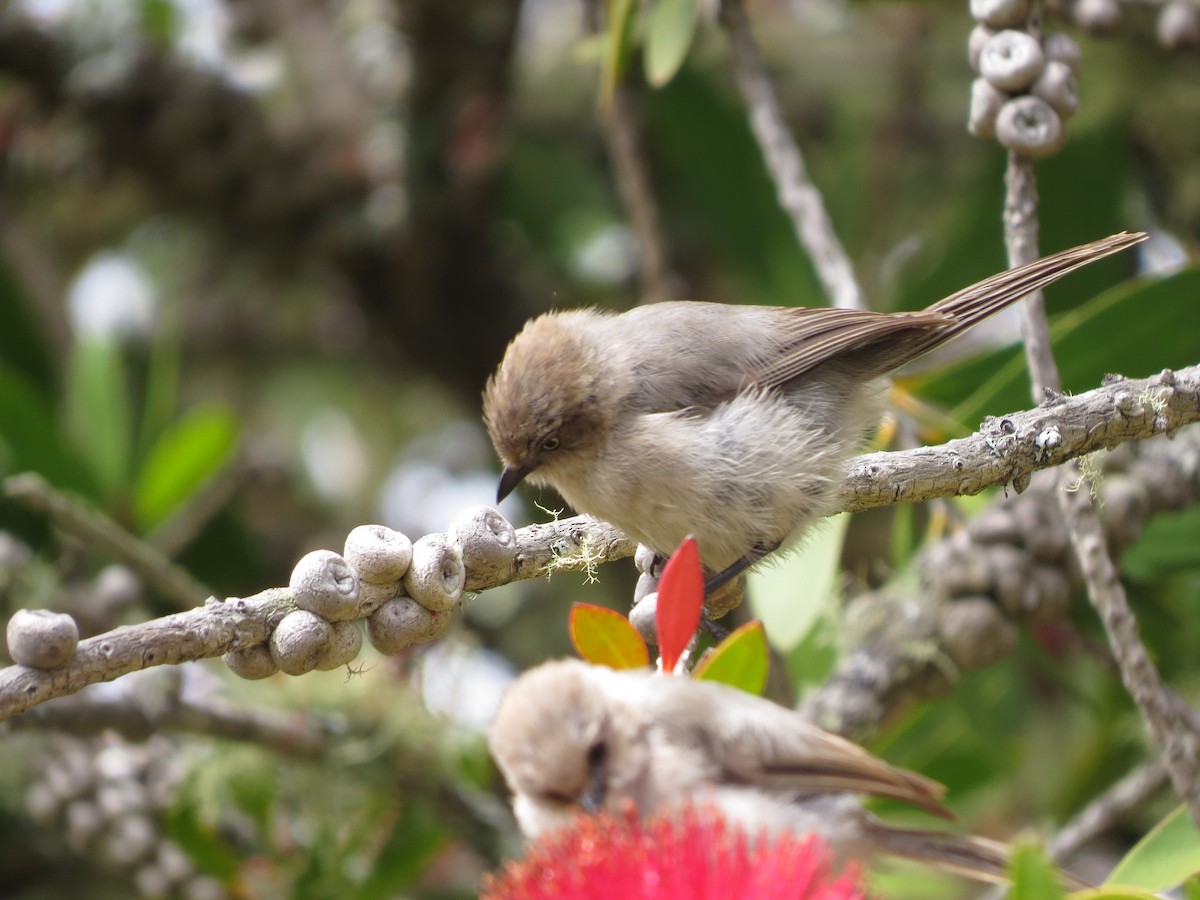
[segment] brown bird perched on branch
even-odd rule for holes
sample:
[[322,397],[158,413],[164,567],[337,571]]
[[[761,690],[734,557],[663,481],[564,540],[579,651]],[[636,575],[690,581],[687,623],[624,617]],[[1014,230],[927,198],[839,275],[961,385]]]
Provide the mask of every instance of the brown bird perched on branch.
[[992,314],[1074,270],[1146,239],[1145,233],[1121,233],[989,277],[918,312],[882,313],[849,309],[743,306],[698,302],[663,302],[615,314],[591,310],[552,312],[531,320],[512,342],[484,394],[484,421],[504,466],[498,493],[501,500],[523,480],[554,487],[576,510],[610,522],[664,558],[689,534],[696,536],[711,591],[781,545],[793,544],[816,519],[834,512],[845,463],[881,418],[885,393],[881,377],[941,345]]
[[939,817],[954,818],[941,802],[944,787],[915,773],[895,768],[855,744],[820,729],[798,713],[724,685],[641,670],[620,672],[574,660],[546,663],[522,675],[507,692],[489,732],[489,747],[514,796],[514,810],[523,833],[530,837],[566,825],[577,810],[619,812],[631,801],[642,817],[670,810],[677,804],[713,803],[729,821],[755,834],[763,831],[820,834],[842,859],[869,860],[879,854],[923,861],[940,869],[987,881],[1006,881],[1009,850],[1004,844],[972,836],[888,826],[865,811],[856,795],[882,796],[911,803]]

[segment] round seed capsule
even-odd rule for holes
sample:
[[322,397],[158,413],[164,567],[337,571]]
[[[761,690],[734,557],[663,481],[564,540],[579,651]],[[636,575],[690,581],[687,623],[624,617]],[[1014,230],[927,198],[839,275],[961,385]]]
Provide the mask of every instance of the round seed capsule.
[[362,525],[353,529],[347,537],[344,550],[344,556],[349,565],[357,572],[362,582],[370,584],[384,584],[399,581],[408,569],[412,559],[412,542],[404,534],[382,525]]
[[279,670],[266,643],[261,643],[253,646],[232,650],[223,655],[222,660],[232,673],[247,680],[259,680],[272,676]]
[[289,586],[297,606],[330,621],[339,621],[360,617],[359,599],[360,583],[358,575],[342,556],[328,550],[317,550],[307,554],[296,564],[290,579]]
[[449,612],[432,612],[409,597],[403,596],[385,602],[367,620],[367,635],[372,645],[381,653],[392,655],[415,643],[428,642],[443,634],[449,625],[451,616]]
[[1001,109],[997,117],[995,129],[997,138],[1002,145],[1018,154],[1032,158],[1039,158],[1052,154],[1062,146],[1065,138],[1065,130],[1059,116],[1045,101],[1033,96],[1022,96],[1009,101]]
[[79,641],[78,628],[72,616],[43,609],[18,609],[8,621],[6,633],[9,654],[16,663],[38,669],[52,669],[64,665],[73,657]]
[[355,659],[361,650],[363,640],[358,621],[342,621],[331,623],[331,638],[319,654],[315,668],[324,671],[333,670],[349,663]]
[[980,51],[979,64],[980,75],[999,90],[1009,92],[1020,91],[1032,85],[1041,72],[1044,64],[1044,55],[1038,40],[1023,31],[1005,30],[997,33],[986,41]]
[[302,675],[314,669],[331,637],[332,631],[330,623],[313,612],[301,609],[290,612],[282,619],[269,640],[270,653],[276,665],[285,673],[291,675]]
[[403,580],[405,592],[428,610],[437,612],[451,609],[460,599],[464,588],[466,573],[460,546],[445,534],[436,533],[424,536],[413,545],[413,561]]

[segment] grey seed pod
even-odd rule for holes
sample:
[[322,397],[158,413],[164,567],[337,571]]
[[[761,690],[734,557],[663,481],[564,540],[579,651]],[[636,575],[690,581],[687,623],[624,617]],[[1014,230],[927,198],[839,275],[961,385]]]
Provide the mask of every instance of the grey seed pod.
[[645,596],[658,590],[659,579],[647,573],[644,573],[639,576],[635,586],[633,598],[633,605],[636,606]]
[[408,569],[412,559],[412,542],[406,535],[385,526],[372,524],[359,526],[352,530],[347,537],[344,550],[344,558],[358,574],[362,582],[372,584],[382,584],[398,582]]
[[363,640],[358,621],[342,621],[331,624],[331,638],[320,653],[315,669],[325,671],[333,670],[349,663],[356,658],[361,650]]
[[1033,96],[1022,96],[1009,101],[999,112],[996,123],[996,137],[1002,145],[1020,155],[1035,159],[1050,155],[1061,147],[1065,139],[1065,129],[1058,115],[1045,101]]
[[363,581],[360,585],[360,596],[359,605],[361,614],[365,617],[376,611],[383,603],[400,595],[402,591],[402,584],[400,580],[384,584],[375,584]]
[[405,593],[427,609],[436,612],[451,609],[460,599],[465,583],[466,572],[460,546],[445,534],[435,533],[423,536],[414,544],[412,565],[403,580]]
[[1020,25],[1028,12],[1028,0],[970,0],[969,6],[971,16],[978,22],[992,28],[999,29],[1014,27]]
[[259,680],[270,677],[279,671],[267,643],[261,643],[251,646],[232,650],[223,655],[222,660],[232,673],[247,680]]
[[657,643],[656,621],[657,601],[657,591],[652,591],[639,599],[629,613],[629,620],[635,629],[647,643],[653,645]]
[[954,664],[961,669],[989,667],[1009,655],[1015,649],[1019,631],[1013,623],[1001,615],[995,604],[983,597],[972,596],[950,602],[941,609],[938,616],[938,628],[941,644]]
[[1080,73],[1082,58],[1082,52],[1077,42],[1068,34],[1061,32],[1056,32],[1043,36],[1042,42],[1043,52],[1046,59],[1065,63],[1077,77]]
[[96,792],[95,801],[102,814],[110,820],[126,814],[146,811],[150,805],[150,798],[144,785],[137,779],[121,779],[102,784]]
[[85,852],[106,823],[97,806],[90,799],[79,799],[68,804],[65,813],[65,834],[68,844],[77,852]]
[[1075,0],[1071,10],[1072,16],[1078,25],[1093,34],[1106,34],[1111,33],[1120,25],[1121,13],[1119,3],[1115,0]]
[[10,656],[16,663],[38,669],[52,669],[63,665],[71,659],[78,645],[79,637],[78,627],[71,616],[43,609],[18,609],[7,624],[7,643]]
[[967,533],[973,541],[982,544],[1002,543],[1017,544],[1020,539],[1020,532],[1015,517],[1011,515],[1007,509],[993,505],[986,508],[967,523]]
[[155,862],[173,883],[178,883],[195,871],[195,867],[188,855],[182,851],[178,845],[170,840],[165,840],[159,843]]
[[149,818],[143,815],[124,815],[113,821],[105,831],[100,848],[101,856],[108,862],[119,867],[127,867],[144,859],[154,851],[158,836],[154,825]]
[[968,123],[968,132],[978,138],[987,139],[995,136],[995,122],[1000,109],[1009,98],[1008,94],[995,88],[990,82],[981,77],[972,81]]
[[93,582],[93,587],[97,602],[111,610],[124,609],[139,601],[143,595],[141,580],[126,566],[119,564],[112,564],[107,566],[98,573]]
[[210,876],[199,875],[190,879],[181,886],[180,891],[183,900],[223,900],[229,895],[218,881]]
[[1034,621],[1055,621],[1066,615],[1071,595],[1071,585],[1067,575],[1059,566],[1034,566],[1032,584],[1037,596],[1036,606],[1037,614]]
[[1075,75],[1067,63],[1055,60],[1048,60],[1040,75],[1031,88],[1031,94],[1043,100],[1051,106],[1064,121],[1074,115],[1079,105],[1077,81]]
[[95,754],[93,763],[97,773],[102,779],[126,779],[139,777],[144,761],[136,751],[136,745],[116,742],[105,747]]
[[1140,534],[1150,509],[1150,497],[1146,486],[1138,479],[1118,474],[1106,478],[1104,484],[1104,503],[1098,507],[1098,514],[1107,534],[1121,545],[1126,546],[1134,542]]
[[1011,617],[1018,617],[1027,613],[1025,591],[1026,585],[1029,580],[1029,567],[1027,558],[1024,553],[1009,545],[999,544],[990,546],[985,551],[992,582],[993,594],[1003,610]]
[[171,895],[174,885],[172,879],[155,862],[138,868],[133,877],[134,885],[141,897],[148,898],[165,898]]
[[314,669],[331,637],[332,631],[331,624],[315,613],[305,610],[296,610],[287,614],[280,622],[269,639],[270,652],[275,663],[283,673],[291,675],[302,675]]
[[511,523],[495,509],[487,506],[477,506],[465,511],[454,519],[449,530],[450,540],[461,547],[462,559],[466,570],[475,579],[482,573],[508,572],[516,555],[516,533]]
[[289,586],[297,606],[330,621],[339,621],[360,617],[359,606],[360,581],[357,573],[340,554],[327,550],[318,550],[305,554],[292,571]]
[[1012,92],[1021,91],[1033,84],[1044,66],[1044,55],[1038,40],[1025,32],[1010,29],[998,32],[985,42],[980,52],[979,63],[979,73],[998,90]]
[[638,544],[635,553],[634,560],[636,568],[640,573],[647,574],[652,573],[652,570],[658,558],[654,551],[642,544]]
[[381,653],[392,655],[415,643],[428,642],[443,634],[449,625],[451,616],[449,612],[432,612],[406,595],[384,602],[367,620],[367,635],[372,645]]
[[1176,50],[1188,47],[1200,46],[1200,8],[1186,0],[1173,0],[1163,6],[1158,16],[1156,29],[1159,42],[1168,49]]
[[34,823],[42,827],[50,827],[56,823],[61,806],[60,799],[54,790],[44,781],[34,781],[26,791],[24,799],[25,812]]

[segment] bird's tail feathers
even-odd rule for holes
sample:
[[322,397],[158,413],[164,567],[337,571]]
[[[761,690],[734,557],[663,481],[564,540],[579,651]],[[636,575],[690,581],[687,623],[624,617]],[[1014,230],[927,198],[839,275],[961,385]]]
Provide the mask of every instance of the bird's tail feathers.
[[[882,853],[900,858],[931,864],[944,871],[951,871],[972,879],[991,883],[1004,884],[1010,881],[1009,870],[1012,854],[1012,848],[1004,843],[976,836],[929,830],[897,828],[875,821],[868,823],[871,837]],[[1065,887],[1071,890],[1080,890],[1091,886],[1065,871],[1060,873]]]

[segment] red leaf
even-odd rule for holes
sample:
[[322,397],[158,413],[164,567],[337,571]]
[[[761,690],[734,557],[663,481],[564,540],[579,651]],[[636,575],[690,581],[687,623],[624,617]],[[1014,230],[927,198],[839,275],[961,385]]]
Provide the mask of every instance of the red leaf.
[[643,668],[649,664],[649,654],[645,643],[626,617],[609,608],[583,603],[573,603],[569,619],[569,631],[572,642],[582,658],[589,662],[617,669]]
[[656,626],[663,671],[671,674],[699,625],[704,597],[704,580],[697,543],[689,535],[666,563],[660,582],[658,593]]

